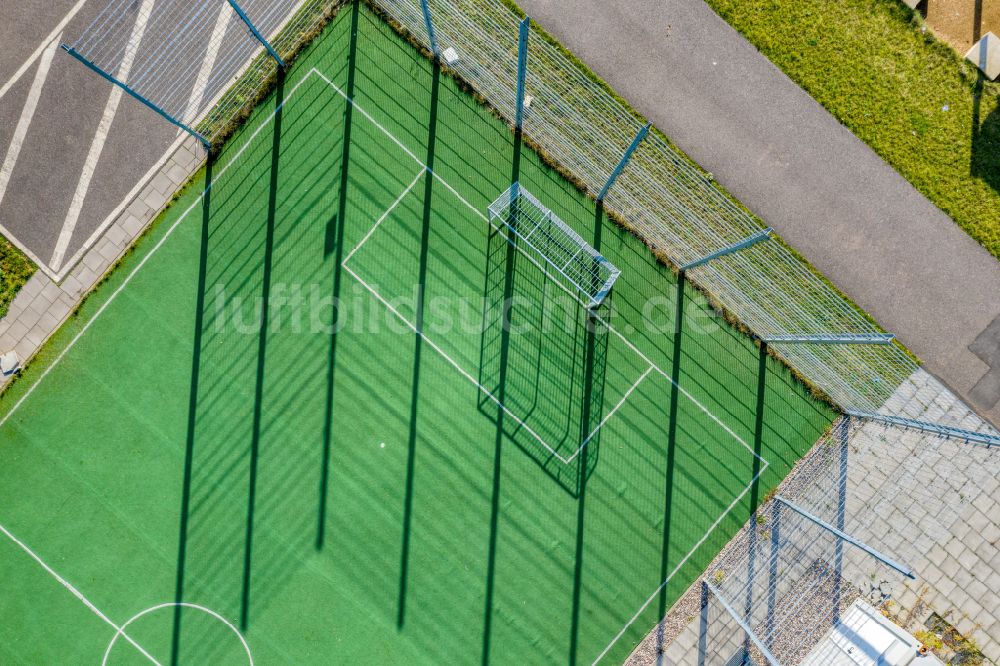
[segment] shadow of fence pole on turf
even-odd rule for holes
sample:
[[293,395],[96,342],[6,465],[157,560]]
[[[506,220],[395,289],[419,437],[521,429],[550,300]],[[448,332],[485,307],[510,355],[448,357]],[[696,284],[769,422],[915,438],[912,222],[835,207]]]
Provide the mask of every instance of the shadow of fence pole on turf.
[[[676,458],[677,428],[681,358],[683,333],[685,283],[684,271],[679,271],[676,283],[673,341],[673,350],[671,364],[671,378],[666,452],[663,533],[661,553],[660,581],[667,581],[672,563],[669,558],[669,551],[673,511],[674,471]],[[669,596],[669,584],[664,584],[659,591],[657,619],[662,619],[666,614]],[[663,623],[657,625],[656,643],[658,654],[662,651],[664,639]]]
[[[349,175],[351,136],[354,113],[354,103],[345,103],[343,134],[343,144],[337,212],[328,222],[325,237],[324,256],[334,255],[332,288],[333,306],[326,381],[325,411],[320,472],[316,536],[316,550],[322,550],[325,544],[326,514],[329,491],[330,461],[333,432],[333,408],[338,335],[341,305],[343,246]],[[347,98],[352,101],[355,96],[358,32],[359,28],[360,0],[352,0],[351,34],[348,58],[348,81],[346,91]]]
[[397,619],[397,629],[404,627],[406,616],[406,598],[408,586],[411,529],[413,510],[414,473],[418,435],[418,404],[420,381],[421,356],[423,349],[424,306],[434,179],[433,175],[441,72],[439,63],[435,61],[432,73],[431,101],[428,134],[427,155],[425,163],[422,223],[415,319],[414,354],[405,483]]
[[283,70],[279,70],[275,97],[276,109],[273,122],[271,161],[261,294],[260,332],[258,338],[257,365],[250,450],[250,467],[247,506],[246,529],[240,621],[240,627],[245,632],[249,626],[254,524],[254,514],[256,506],[257,484],[263,412],[263,400],[269,325],[270,321],[271,282],[274,259],[274,232],[276,221],[279,164],[285,76]]
[[[206,160],[205,187],[202,199],[202,221],[199,256],[198,282],[188,415],[186,436],[182,494],[175,593],[175,601],[178,605],[183,601],[186,552],[190,509],[192,471],[197,411],[197,404],[205,310],[209,231],[213,177],[215,157],[211,152]],[[171,643],[171,665],[176,666],[179,662],[181,627],[183,608],[175,604]]]
[[[584,537],[587,481],[589,477],[588,461],[592,453],[597,454],[596,440],[600,433],[596,433],[592,442],[586,441],[601,418],[604,385],[604,372],[606,357],[607,330],[597,331],[602,325],[594,310],[588,309],[586,314],[585,337],[585,365],[583,391],[583,404],[579,431],[582,448],[579,452],[579,492],[577,502],[577,515],[569,653],[569,664],[573,666],[578,660],[580,619],[584,561]],[[594,236],[593,248],[600,253],[604,219],[603,205],[598,202],[595,213]],[[601,354],[598,337],[604,342],[605,354]],[[600,397],[596,399],[598,404],[594,404],[595,390]],[[599,286],[595,284],[591,287],[595,289]],[[597,273],[593,272],[595,281]],[[591,443],[595,444],[592,450]]]
[[[503,231],[499,229],[495,234],[491,231],[488,237],[484,292],[484,321],[480,357],[480,384],[483,385],[483,360],[486,354],[485,342],[487,333],[486,319],[491,299],[491,285],[502,283],[499,323],[493,322],[494,326],[489,328],[493,335],[499,335],[499,355],[498,380],[495,392],[498,403],[495,408],[496,422],[493,461],[489,541],[488,546],[481,661],[484,666],[490,662],[495,581],[497,539],[499,518],[502,447],[504,435],[504,411],[502,407],[505,398],[507,363],[510,337],[509,322],[515,258],[515,238],[512,230],[507,230],[503,243],[498,243],[498,247],[504,247],[504,262],[496,265],[505,267],[501,273],[495,273],[491,268],[491,249],[493,240],[500,237]],[[520,176],[522,133],[520,128],[516,128],[514,134],[511,174],[511,182],[517,182]],[[485,402],[479,402],[478,407],[482,409],[490,409]],[[486,400],[480,395],[479,400]]]
[[[278,160],[280,152],[284,98],[284,76],[279,76],[268,152],[241,162],[241,168],[258,175],[267,164],[267,201],[262,260],[253,258],[259,247],[229,228],[239,217],[226,212],[227,195],[220,193],[214,176],[220,157],[214,153],[208,159],[202,205],[202,224],[198,284],[179,534],[175,604],[190,600],[209,605],[223,615],[238,620],[243,632],[249,626],[254,523],[257,504],[257,463],[263,427],[263,394],[271,277],[278,203]],[[247,271],[259,273],[259,309],[256,334],[238,333],[227,340],[217,328],[220,313],[209,308],[210,284],[231,284],[234,290],[249,293],[255,284]],[[198,650],[198,658],[208,658],[204,652],[213,648],[186,629],[183,607],[175,605],[171,639],[171,664],[182,663],[193,648]],[[254,376],[250,428],[246,440],[227,426],[229,420],[240,418],[241,397],[225,379],[232,373],[241,373]],[[237,178],[226,182],[231,189],[255,187],[257,181]],[[236,507],[242,500],[244,519],[236,525]],[[192,573],[192,536],[199,545]],[[192,523],[192,515],[198,515],[197,524]]]

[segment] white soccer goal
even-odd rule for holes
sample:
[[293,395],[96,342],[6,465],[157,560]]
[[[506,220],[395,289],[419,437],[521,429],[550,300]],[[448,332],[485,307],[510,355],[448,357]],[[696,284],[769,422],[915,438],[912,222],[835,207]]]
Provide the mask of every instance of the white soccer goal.
[[494,227],[510,230],[525,247],[529,251],[551,267],[582,295],[588,308],[593,309],[599,308],[610,292],[621,271],[599,253],[579,235],[534,196],[518,183],[514,183],[489,206],[489,218]]

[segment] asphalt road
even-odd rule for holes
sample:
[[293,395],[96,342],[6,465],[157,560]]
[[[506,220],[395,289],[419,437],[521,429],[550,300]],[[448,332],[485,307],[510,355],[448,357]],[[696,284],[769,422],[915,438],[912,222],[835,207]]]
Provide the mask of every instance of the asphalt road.
[[1000,264],[769,61],[700,0],[574,0],[518,0],[523,9],[579,57],[764,220],[852,298],[926,362],[925,366],[984,416],[1000,427]]
[[[105,5],[107,0],[24,0],[4,3],[0,25],[0,197],[0,230],[52,276],[66,272],[80,252],[146,173],[158,163],[179,133],[149,109],[124,95],[115,109],[109,103],[112,87],[60,49],[49,50],[54,42],[75,40]],[[100,130],[104,118],[107,132]]]

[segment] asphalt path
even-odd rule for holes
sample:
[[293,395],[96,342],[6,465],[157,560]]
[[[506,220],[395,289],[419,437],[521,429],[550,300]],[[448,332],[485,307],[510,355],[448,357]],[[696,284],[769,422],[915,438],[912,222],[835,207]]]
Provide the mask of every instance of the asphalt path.
[[1000,427],[1000,263],[982,248],[700,0],[573,0],[518,0],[521,7],[581,59],[815,265],[839,287],[925,361],[925,366],[978,412]]

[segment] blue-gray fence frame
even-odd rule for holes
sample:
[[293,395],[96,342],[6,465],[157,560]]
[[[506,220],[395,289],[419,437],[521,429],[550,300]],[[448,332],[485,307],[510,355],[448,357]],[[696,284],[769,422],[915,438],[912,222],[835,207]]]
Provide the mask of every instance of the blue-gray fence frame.
[[[1000,444],[1000,434],[986,427],[982,433],[963,428],[958,419],[945,415],[926,421],[927,408],[913,409],[893,391],[918,368],[893,342],[893,336],[878,331],[779,244],[768,242],[773,232],[758,225],[657,137],[598,84],[588,79],[567,56],[532,34],[529,18],[517,17],[497,0],[373,0],[420,39],[424,38],[438,60],[444,39],[457,48],[469,50],[454,67],[520,129],[529,122],[546,136],[531,136],[581,179],[600,204],[620,215],[651,242],[662,236],[668,247],[659,246],[680,269],[720,300],[762,340],[848,412],[859,417],[932,432],[990,446]],[[209,147],[209,138],[150,95],[146,95],[73,46],[65,49],[97,73]],[[279,67],[286,64],[236,0],[226,0]],[[526,110],[527,87],[534,82],[544,95],[537,113]],[[633,126],[629,145],[622,141],[617,156],[608,150],[627,127]],[[512,72],[504,43],[516,44],[518,58]],[[541,62],[529,64],[532,43]],[[592,105],[588,108],[573,107],[585,96]],[[574,92],[574,80],[585,93]],[[446,24],[444,31],[436,23],[443,18]]]
[[[853,345],[891,345],[895,339],[895,335],[883,333],[856,333],[832,331],[814,334],[797,334],[760,336],[763,341],[769,344]],[[854,415],[927,431],[935,432],[943,436],[957,436],[972,442],[1000,446],[1000,436],[984,433],[978,433],[951,426],[945,426],[897,415],[888,420],[873,412],[851,411]],[[525,85],[528,67],[528,39],[530,31],[530,17],[525,17],[520,21],[518,35],[518,53],[515,100],[515,129],[522,131],[524,114]],[[767,228],[753,233],[742,240],[721,247],[697,259],[677,265],[682,273],[756,245],[762,241],[770,239],[773,229]],[[606,197],[622,174],[636,150],[649,134],[651,124],[647,123],[637,133],[610,174],[596,197],[597,205],[602,206]],[[419,0],[425,29],[434,57],[438,58],[441,53],[429,0]]]

